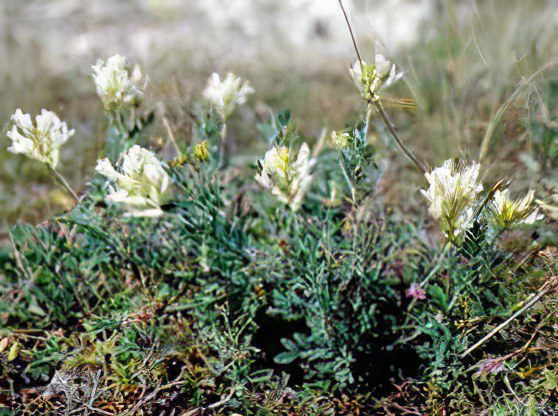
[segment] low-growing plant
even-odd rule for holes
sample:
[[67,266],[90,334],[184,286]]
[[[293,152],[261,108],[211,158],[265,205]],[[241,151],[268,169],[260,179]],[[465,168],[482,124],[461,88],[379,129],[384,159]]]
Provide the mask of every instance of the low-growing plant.
[[[290,113],[284,112],[259,126],[268,150],[249,165],[233,158],[226,126],[237,105],[244,105],[254,89],[235,75],[212,75],[203,95],[208,102],[196,116],[194,141],[185,147],[168,134],[177,156],[168,160],[143,146],[146,125],[155,114],[140,108],[143,86],[139,68],[131,69],[119,55],[93,66],[94,79],[109,122],[105,150],[84,193],[78,196],[57,169],[59,147],[74,133],[52,113],[45,110],[34,121],[17,109],[9,135],[13,150],[46,164],[54,180],[76,200],[72,209],[38,225],[18,224],[10,230],[11,250],[0,255],[0,364],[0,406],[24,414],[176,415],[493,414],[552,414],[558,404],[555,299],[558,251],[539,235],[553,232],[537,202],[534,189],[514,198],[504,178],[483,181],[481,163],[450,159],[431,170],[405,143],[384,105],[385,90],[401,76],[392,62],[375,52],[373,64],[364,62],[346,14],[357,57],[350,72],[363,100],[363,115],[343,129],[315,139],[301,136]],[[375,145],[369,139],[376,117],[403,155],[425,176],[418,189],[428,215],[412,218],[377,199],[383,172]],[[534,123],[532,135],[542,135],[536,151],[546,155],[540,163],[554,168],[549,132]]]

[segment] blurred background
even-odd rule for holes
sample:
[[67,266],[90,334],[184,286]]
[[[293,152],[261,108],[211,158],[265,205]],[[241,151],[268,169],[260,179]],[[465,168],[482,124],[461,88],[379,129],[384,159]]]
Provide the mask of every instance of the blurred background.
[[[250,81],[257,92],[230,127],[239,154],[266,150],[255,125],[274,112],[290,108],[302,131],[312,141],[324,129],[338,129],[359,119],[363,106],[346,70],[356,57],[337,0],[0,0],[0,123],[3,127],[0,139],[0,226],[2,230],[19,219],[38,223],[72,203],[49,180],[40,164],[6,152],[9,117],[18,108],[33,114],[45,107],[58,113],[76,132],[61,154],[61,170],[77,190],[82,190],[103,147],[106,125],[91,77],[91,65],[118,53],[139,64],[149,78],[145,108],[166,116],[178,141],[188,144],[192,135],[193,114],[208,76],[213,72],[232,71]],[[487,164],[494,173],[516,179],[519,187],[542,181],[552,182],[555,165],[540,158],[557,157],[556,132],[556,60],[558,53],[558,0],[345,0],[366,61],[372,55],[373,47],[395,60],[406,76],[386,97],[387,106],[408,144],[433,166],[450,157],[478,158],[483,139],[489,146]],[[406,178],[416,175],[403,158],[396,153],[380,127],[370,138],[388,163],[381,190],[386,200],[406,207],[417,203],[417,192],[400,193]],[[146,141],[156,146],[167,140],[165,128],[157,124],[148,131]],[[547,148],[549,133],[556,152]],[[415,188],[421,178],[412,178]]]

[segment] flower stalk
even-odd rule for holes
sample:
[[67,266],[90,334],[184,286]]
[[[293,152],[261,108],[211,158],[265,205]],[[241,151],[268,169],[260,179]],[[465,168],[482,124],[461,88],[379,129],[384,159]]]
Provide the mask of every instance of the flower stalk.
[[356,71],[353,64],[351,71],[354,78],[360,75],[360,79],[355,79],[356,84],[363,84],[361,87],[361,93],[367,104],[367,120],[370,115],[370,104],[374,104],[384,123],[398,146],[409,159],[425,174],[428,170],[427,165],[416,156],[413,153],[403,142],[400,138],[393,122],[381,103],[381,98],[378,93],[384,84],[388,85],[400,78],[401,74],[397,73],[393,64],[380,55],[377,55],[376,61],[381,60],[382,71],[378,71],[377,65],[371,66],[365,64],[362,58],[350,20],[343,4],[342,0],[338,0],[339,4],[344,16],[356,54],[360,71]]
[[227,139],[227,120],[225,116],[223,119],[220,136],[219,155],[219,168],[223,169],[228,167],[230,160],[230,152],[229,145]]
[[74,198],[76,202],[80,202],[80,199],[76,192],[71,187],[68,182],[52,165],[48,164],[47,163],[47,167],[51,176],[52,176],[53,180],[57,183],[63,188]]
[[249,95],[253,94],[254,90],[249,83],[229,72],[222,80],[219,74],[213,73],[208,82],[203,92],[204,97],[208,100],[214,110],[219,114],[222,123],[219,147],[219,167],[224,168],[228,167],[230,157],[229,152],[229,144],[227,138],[227,122],[238,106],[245,104]]
[[396,130],[396,128],[388,113],[385,110],[380,100],[378,100],[374,103],[377,110],[393,138],[398,146],[409,159],[424,173],[428,173],[428,166],[416,156],[414,154],[403,142],[400,138]]
[[362,59],[356,40],[348,14],[343,4],[342,0],[338,0],[341,9],[349,31],[350,35],[357,57],[362,73],[364,73],[363,59]]

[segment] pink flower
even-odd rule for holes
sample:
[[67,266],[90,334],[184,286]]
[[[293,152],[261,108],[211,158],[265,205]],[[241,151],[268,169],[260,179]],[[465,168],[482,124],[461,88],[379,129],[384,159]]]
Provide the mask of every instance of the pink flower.
[[479,369],[476,374],[478,375],[495,374],[499,373],[505,369],[505,367],[500,359],[489,358],[480,361],[478,365]]
[[409,289],[406,290],[406,295],[408,298],[412,298],[415,300],[422,300],[426,299],[426,294],[424,290],[423,290],[421,286],[415,283],[412,283]]

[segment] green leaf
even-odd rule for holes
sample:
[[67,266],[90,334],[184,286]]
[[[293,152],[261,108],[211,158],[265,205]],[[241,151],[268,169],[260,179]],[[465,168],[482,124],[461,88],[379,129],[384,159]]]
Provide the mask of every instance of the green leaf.
[[274,361],[278,364],[289,364],[291,363],[299,357],[299,352],[295,351],[288,351],[278,354],[274,359]]
[[443,290],[440,286],[436,285],[432,285],[429,290],[429,294],[432,299],[440,306],[445,310],[447,306],[447,298]]

